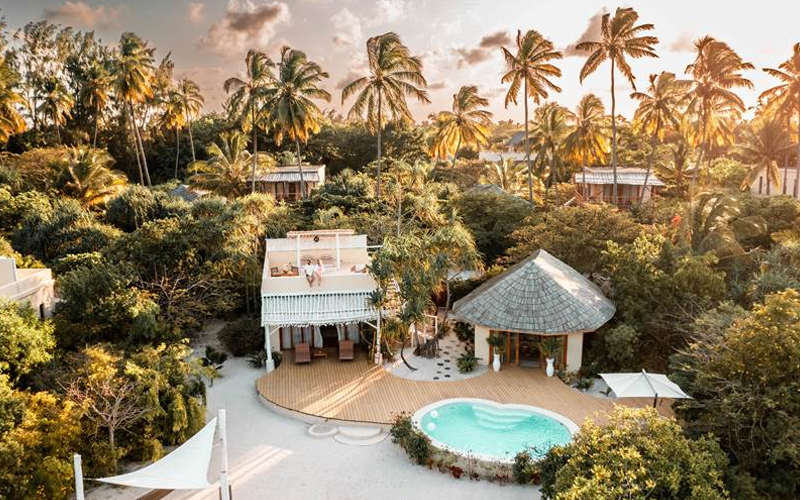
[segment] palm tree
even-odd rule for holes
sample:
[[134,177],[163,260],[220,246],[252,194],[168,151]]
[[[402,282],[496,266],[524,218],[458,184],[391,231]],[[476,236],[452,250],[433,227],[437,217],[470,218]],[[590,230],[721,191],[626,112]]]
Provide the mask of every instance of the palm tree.
[[174,91],[169,93],[167,100],[162,104],[162,112],[158,120],[161,127],[174,130],[176,137],[176,148],[174,172],[173,178],[177,179],[180,155],[180,131],[186,124],[186,116],[183,110],[183,104],[179,95]]
[[152,96],[152,83],[154,68],[154,61],[153,57],[154,49],[147,47],[147,43],[132,33],[123,33],[120,38],[118,54],[114,61],[112,72],[116,78],[114,87],[117,99],[119,99],[122,109],[127,109],[128,118],[136,153],[136,157],[140,172],[140,179],[143,184],[151,185],[147,162],[136,118],[134,104],[143,102]]
[[175,97],[179,105],[179,109],[188,128],[192,157],[192,162],[196,161],[196,158],[192,132],[192,119],[198,117],[202,108],[204,103],[204,99],[197,84],[193,81],[186,78],[179,80],[176,87],[173,91]]
[[74,99],[67,89],[57,77],[50,77],[43,82],[40,93],[37,97],[40,102],[38,112],[51,119],[56,131],[58,143],[61,144],[61,138],[60,129],[71,115],[71,111],[74,104]]
[[[503,191],[513,195],[519,194],[523,177],[525,173],[525,165],[512,158],[504,157],[500,154],[500,160],[487,165],[487,171],[485,175],[488,182],[495,184],[500,187]],[[539,188],[541,183],[537,181],[537,188]]]
[[610,139],[610,132],[609,121],[602,102],[595,94],[587,94],[581,100],[573,113],[574,125],[571,131],[564,140],[564,150],[568,159],[575,162],[581,166],[584,190],[586,185],[585,178],[587,165],[604,164],[606,160]]
[[115,161],[106,151],[84,147],[70,149],[66,159],[63,172],[64,178],[64,190],[79,200],[84,207],[93,207],[104,203],[121,192],[128,183],[127,178],[123,173],[110,169]]
[[113,81],[113,77],[109,72],[106,64],[100,60],[94,59],[86,70],[85,81],[81,88],[79,99],[82,104],[88,109],[93,110],[94,118],[94,129],[92,147],[96,148],[99,121],[103,110],[108,104],[110,97]]
[[[248,170],[253,161],[252,156],[247,150],[247,136],[238,131],[220,133],[220,144],[212,143],[207,147],[208,160],[193,162],[192,167],[196,173],[189,178],[189,184],[194,187],[210,190],[222,196],[230,197],[243,195],[244,188],[247,184]],[[268,159],[263,155],[256,160],[263,168],[268,166]]]
[[546,190],[550,188],[556,178],[563,176],[565,168],[565,154],[563,154],[565,140],[571,130],[572,114],[569,110],[555,103],[547,103],[536,110],[534,114],[534,126],[531,132],[531,139],[536,164],[540,177],[547,180],[545,184]]
[[761,117],[761,119],[744,127],[743,139],[737,146],[736,154],[743,162],[751,167],[746,178],[742,181],[741,190],[747,190],[763,171],[766,177],[766,194],[771,195],[771,185],[780,186],[780,174],[778,163],[792,146],[790,135],[779,118],[775,117]]
[[227,79],[224,83],[224,89],[227,94],[232,92],[228,104],[228,108],[231,113],[237,115],[245,133],[249,126],[252,130],[253,152],[251,156],[252,165],[251,178],[251,192],[255,193],[257,159],[258,158],[257,135],[259,120],[257,114],[259,103],[267,87],[274,79],[270,69],[275,65],[263,52],[249,50],[245,58],[246,72],[246,79],[235,77]]
[[753,88],[753,83],[742,75],[742,71],[755,68],[752,64],[743,61],[741,57],[725,43],[708,36],[695,41],[696,59],[686,67],[686,73],[692,76],[692,87],[689,93],[687,108],[687,116],[692,117],[696,126],[690,138],[695,146],[700,146],[693,176],[693,184],[697,182],[702,162],[709,159],[709,144],[713,141],[718,142],[726,134],[727,120],[737,119],[745,109],[744,101],[732,90],[739,87]]
[[530,204],[533,208],[533,175],[530,154],[528,103],[529,96],[537,104],[543,99],[547,99],[550,91],[560,92],[561,88],[554,84],[550,78],[561,77],[561,70],[550,62],[562,58],[563,54],[554,48],[553,44],[536,31],[532,30],[527,31],[524,35],[518,30],[516,41],[516,54],[512,54],[507,48],[502,48],[508,71],[502,77],[501,82],[511,84],[505,98],[504,104],[506,109],[510,103],[517,104],[517,100],[521,86],[524,103],[525,140],[526,158],[528,173],[528,191]]
[[492,113],[484,109],[489,103],[488,99],[479,96],[477,86],[463,86],[453,97],[452,111],[443,111],[437,114],[436,119],[437,130],[433,140],[432,155],[443,158],[452,153],[452,166],[455,167],[458,152],[463,144],[479,147],[488,143]]
[[[760,97],[777,103],[780,114],[786,116],[790,122],[793,113],[797,113],[797,135],[800,139],[800,42],[793,45],[793,52],[791,57],[779,65],[777,69],[769,68],[764,68],[765,72],[779,80],[780,84],[763,92]],[[798,186],[800,182],[800,140],[796,144],[796,168],[795,182],[792,193],[795,198],[799,197]]]
[[[6,143],[11,135],[23,132],[27,126],[18,108],[25,107],[26,101],[22,94],[15,90],[19,81],[19,75],[12,67],[7,59],[0,55],[0,144]],[[0,43],[0,53],[4,47]]]
[[376,197],[381,198],[381,138],[385,114],[389,113],[394,121],[412,121],[412,116],[406,101],[407,95],[415,98],[421,103],[430,103],[427,93],[423,88],[427,83],[422,73],[422,62],[417,56],[412,56],[397,34],[389,32],[368,39],[366,45],[369,68],[369,75],[357,79],[345,86],[342,92],[342,105],[350,96],[357,95],[348,114],[349,119],[360,117],[365,119],[369,128],[377,133],[377,178]]
[[633,92],[629,97],[640,102],[634,114],[634,121],[640,133],[649,134],[651,148],[643,186],[639,194],[638,204],[641,205],[653,166],[657,142],[663,140],[667,132],[680,129],[680,107],[686,97],[686,93],[692,83],[687,80],[678,80],[673,73],[663,72],[659,75],[651,74],[649,80],[649,86],[647,92]]
[[322,113],[312,99],[320,99],[329,102],[331,98],[330,93],[320,87],[320,82],[330,76],[317,64],[308,60],[305,53],[285,46],[281,51],[281,59],[278,64],[276,78],[273,84],[265,93],[264,109],[268,124],[273,127],[275,143],[279,146],[285,137],[295,142],[296,158],[300,175],[301,196],[304,200],[306,196],[306,187],[302,167],[302,160],[299,142],[307,142],[310,134],[318,132],[323,118]]
[[686,187],[686,182],[689,174],[690,146],[688,142],[682,134],[676,140],[670,143],[670,152],[673,160],[668,164],[659,164],[655,165],[656,172],[661,180],[668,184],[672,184],[683,192]]
[[608,12],[603,15],[601,23],[601,40],[578,43],[576,49],[591,52],[580,72],[580,82],[596,71],[604,61],[609,60],[611,69],[611,121],[612,135],[611,148],[612,152],[613,198],[617,199],[617,138],[616,115],[615,72],[617,68],[635,90],[635,77],[626,59],[628,57],[635,59],[646,57],[658,57],[653,46],[659,42],[657,37],[649,35],[643,35],[641,33],[655,29],[653,24],[636,24],[639,19],[638,13],[633,8],[617,8],[612,18]]

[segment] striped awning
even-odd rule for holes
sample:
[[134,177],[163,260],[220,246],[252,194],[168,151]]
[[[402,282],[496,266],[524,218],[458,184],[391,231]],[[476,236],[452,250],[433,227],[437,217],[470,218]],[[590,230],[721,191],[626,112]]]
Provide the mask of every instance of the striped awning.
[[353,292],[315,293],[293,294],[270,294],[262,295],[262,325],[285,326],[294,326],[327,325],[374,320],[378,317],[378,311],[370,304],[371,291],[364,290]]
[[[283,182],[287,182],[292,183],[301,182],[300,173],[295,171],[296,172],[273,172],[257,177],[257,182],[268,182],[272,183]],[[320,178],[318,172],[303,172],[303,182],[319,182]]]

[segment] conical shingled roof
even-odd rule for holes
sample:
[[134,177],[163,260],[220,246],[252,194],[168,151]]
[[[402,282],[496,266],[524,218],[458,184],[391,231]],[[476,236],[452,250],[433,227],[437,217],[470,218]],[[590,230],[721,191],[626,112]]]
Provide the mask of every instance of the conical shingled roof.
[[594,331],[611,319],[615,312],[615,305],[606,298],[597,286],[578,272],[543,249],[539,249],[529,257],[478,287],[468,295],[454,303],[452,315],[456,319],[496,330],[540,334],[561,334]]

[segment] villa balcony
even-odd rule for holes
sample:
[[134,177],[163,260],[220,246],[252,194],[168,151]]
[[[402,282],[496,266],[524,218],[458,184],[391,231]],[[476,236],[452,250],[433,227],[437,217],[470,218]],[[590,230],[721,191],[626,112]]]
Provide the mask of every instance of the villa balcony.
[[323,274],[321,285],[314,281],[313,286],[309,284],[301,269],[284,274],[281,270],[277,275],[273,275],[272,271],[267,271],[263,277],[261,294],[318,293],[373,290],[378,286],[373,278],[368,272],[354,272],[349,268],[338,270],[326,270]]

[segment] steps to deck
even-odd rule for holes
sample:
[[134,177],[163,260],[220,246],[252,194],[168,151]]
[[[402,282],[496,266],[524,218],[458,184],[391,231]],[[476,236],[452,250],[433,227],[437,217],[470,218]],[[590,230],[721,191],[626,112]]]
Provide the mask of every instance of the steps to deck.
[[336,426],[323,421],[322,423],[314,424],[308,428],[308,435],[313,438],[317,439],[321,439],[331,437],[337,434],[340,430]]
[[328,422],[323,422],[308,427],[308,435],[313,438],[318,439],[331,437],[338,442],[343,444],[357,446],[367,446],[376,444],[381,442],[387,437],[387,433],[380,427],[371,426],[341,425],[338,426]]

